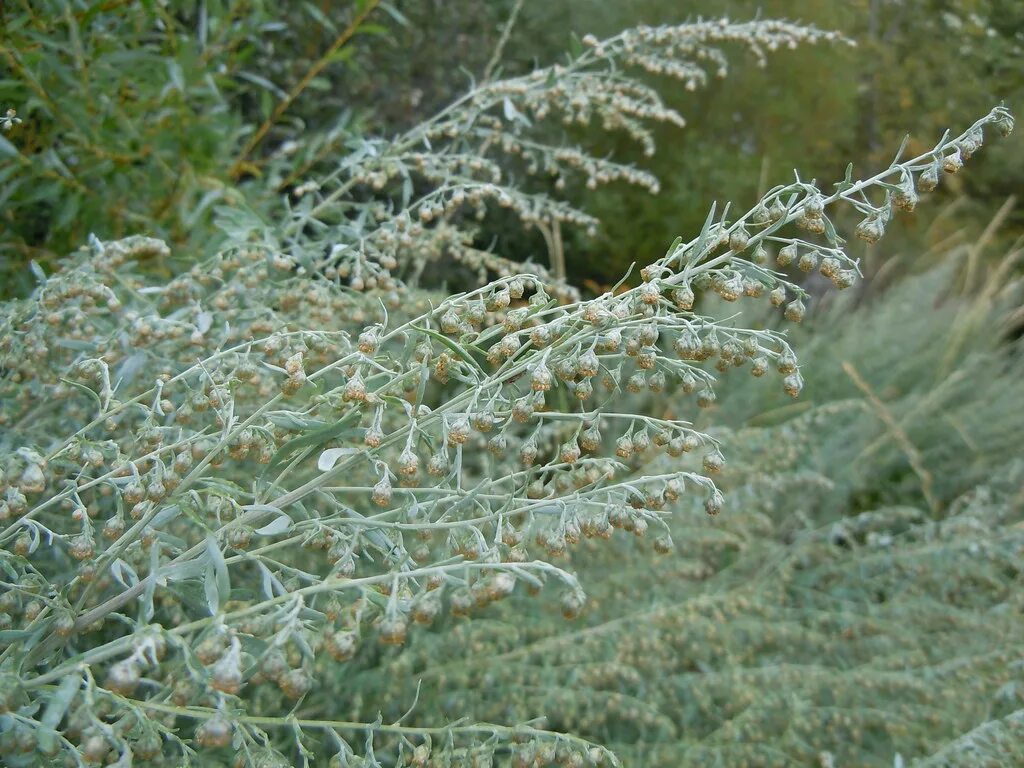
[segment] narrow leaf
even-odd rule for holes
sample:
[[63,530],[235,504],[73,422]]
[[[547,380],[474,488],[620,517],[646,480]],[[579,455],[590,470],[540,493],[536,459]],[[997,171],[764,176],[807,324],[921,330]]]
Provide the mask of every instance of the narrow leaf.
[[358,449],[350,448],[333,448],[323,451],[320,456],[317,463],[318,470],[322,472],[326,472],[332,469],[340,458],[358,453]]
[[280,534],[288,530],[292,524],[292,520],[286,515],[281,515],[269,523],[255,530],[255,534],[268,536]]

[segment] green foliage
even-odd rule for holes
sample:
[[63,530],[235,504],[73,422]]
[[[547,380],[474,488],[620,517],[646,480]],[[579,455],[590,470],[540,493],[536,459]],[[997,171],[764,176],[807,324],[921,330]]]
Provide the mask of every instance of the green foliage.
[[[22,124],[0,137],[0,222],[0,268],[6,296],[25,287],[30,276],[24,267],[30,258],[49,268],[93,233],[108,240],[143,231],[180,245],[202,247],[217,235],[212,225],[213,208],[223,204],[271,205],[277,190],[260,183],[240,192],[237,180],[245,173],[253,175],[284,139],[309,131],[328,134],[340,124],[353,130],[351,111],[343,112],[344,99],[323,93],[330,88],[322,76],[307,85],[318,98],[296,105],[270,125],[270,139],[243,158],[241,150],[279,103],[351,21],[355,36],[381,32],[361,22],[362,2],[325,17],[309,2],[283,10],[279,3],[254,2],[238,8],[225,3],[189,2],[178,3],[47,0],[5,5],[0,42],[0,107],[16,109]],[[349,57],[334,56],[323,63],[338,69]]]

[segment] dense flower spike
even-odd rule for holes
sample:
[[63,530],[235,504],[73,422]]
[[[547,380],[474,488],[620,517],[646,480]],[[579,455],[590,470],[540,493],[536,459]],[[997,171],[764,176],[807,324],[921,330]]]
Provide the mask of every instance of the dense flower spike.
[[[301,266],[356,290],[391,289],[401,281],[415,285],[430,265],[446,258],[475,271],[481,284],[493,275],[510,276],[524,269],[539,277],[558,299],[579,298],[577,289],[565,282],[562,226],[574,226],[594,235],[599,221],[547,192],[561,193],[570,181],[581,180],[588,189],[621,181],[656,195],[661,185],[652,173],[600,157],[581,146],[552,143],[549,127],[597,124],[604,132],[622,132],[650,155],[654,153],[653,123],[685,126],[685,121],[637,72],[672,78],[694,91],[728,74],[727,48],[746,49],[763,67],[768,52],[821,42],[845,42],[838,34],[773,19],[742,22],[711,20],[668,26],[635,28],[603,41],[588,35],[580,51],[568,62],[538,69],[524,76],[485,82],[433,117],[391,141],[365,140],[323,177],[297,184],[292,191],[297,201],[283,237],[315,257],[303,257]],[[548,250],[548,268],[531,263],[524,266],[478,247],[479,222],[490,211],[503,211],[541,233]],[[447,334],[457,332],[461,319],[449,313],[441,324]],[[742,229],[730,235],[733,245],[742,250]]]

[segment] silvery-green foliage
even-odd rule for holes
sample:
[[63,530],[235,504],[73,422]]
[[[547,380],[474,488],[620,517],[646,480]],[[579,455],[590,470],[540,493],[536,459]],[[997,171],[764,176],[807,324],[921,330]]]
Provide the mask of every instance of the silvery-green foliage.
[[[361,711],[374,688],[335,689],[351,659],[373,657],[430,632],[416,626],[470,613],[525,590],[554,584],[567,618],[584,610],[584,585],[556,560],[583,537],[605,537],[622,527],[672,550],[671,510],[691,503],[716,516],[726,503],[714,480],[727,459],[717,439],[693,426],[692,413],[715,404],[720,377],[734,368],[771,376],[786,393],[798,395],[804,382],[786,335],[697,311],[710,290],[726,301],[763,297],[793,322],[804,315],[803,289],[778,268],[793,264],[846,288],[858,274],[829,218],[835,206],[851,206],[866,215],[858,235],[876,241],[894,208],[907,206],[981,146],[985,126],[1011,127],[1009,113],[998,107],[963,133],[862,181],[848,177],[829,193],[801,179],[773,189],[747,213],[711,212],[702,231],[641,270],[640,281],[583,301],[558,281],[505,266],[499,279],[445,298],[418,292],[391,274],[422,270],[438,242],[460,243],[465,229],[449,208],[497,199],[532,223],[587,221],[574,211],[503,182],[483,148],[522,152],[524,140],[505,126],[542,118],[545,109],[646,135],[632,117],[672,118],[651,91],[621,77],[613,61],[668,68],[674,76],[700,84],[689,53],[720,63],[710,43],[726,37],[767,46],[818,36],[783,23],[715,24],[626,32],[604,43],[592,41],[562,70],[479,86],[465,99],[398,142],[364,143],[304,195],[287,220],[272,227],[238,211],[222,213],[231,241],[206,261],[162,284],[136,270],[138,261],[168,256],[164,242],[146,237],[91,242],[25,300],[6,304],[0,314],[0,565],[3,569],[0,744],[10,765],[29,764],[39,753],[53,760],[218,764],[233,750],[241,765],[304,764],[332,756],[337,766],[485,761],[614,765],[618,758],[598,742],[516,716],[420,724],[415,689],[368,705],[381,716],[342,720],[344,706]],[[693,397],[661,417],[630,407],[632,393],[677,391]],[[584,174],[648,181],[637,172],[581,159]],[[577,156],[546,145],[536,148],[538,162],[574,166]],[[658,472],[633,472],[632,461],[656,454],[669,457]]]
[[[569,183],[581,182],[590,189],[620,180],[656,195],[660,184],[652,173],[599,156],[564,135],[569,128],[593,125],[608,133],[620,132],[643,147],[646,155],[654,154],[652,125],[660,122],[682,127],[684,120],[641,75],[664,75],[691,91],[727,74],[726,48],[747,48],[763,66],[769,52],[808,43],[842,40],[837,34],[781,21],[733,22],[713,19],[669,26],[635,28],[603,41],[588,36],[565,63],[541,68],[523,76],[479,82],[453,104],[396,138],[353,141],[351,151],[338,158],[313,151],[311,158],[297,162],[292,156],[302,145],[292,142],[281,155],[281,169],[271,171],[272,181],[289,183],[293,200],[284,231],[268,233],[269,245],[293,253],[305,267],[358,290],[399,278],[416,283],[427,266],[445,257],[462,263],[481,276],[512,274],[525,268],[546,277],[546,271],[530,263],[525,267],[485,248],[492,236],[479,228],[488,211],[505,211],[527,228],[536,227],[543,235],[555,276],[564,279],[560,226],[575,226],[596,234],[598,220],[545,190],[561,191]],[[572,287],[555,283],[550,289],[569,297],[577,295]]]
[[[373,694],[352,703],[351,718],[365,717],[371,702],[394,699],[404,679],[418,679],[424,724],[460,714],[479,719],[544,717],[546,726],[587,736],[612,748],[629,765],[867,765],[889,768],[900,754],[907,765],[1014,764],[1024,688],[1021,621],[1024,467],[1017,438],[1024,426],[1020,400],[1024,362],[1019,341],[993,345],[991,336],[1019,306],[1022,284],[995,269],[985,291],[967,297],[951,294],[952,272],[948,267],[916,276],[858,308],[838,307],[798,338],[810,376],[807,397],[789,406],[768,402],[751,424],[714,431],[729,462],[719,477],[729,509],[710,523],[696,500],[682,499],[667,522],[676,546],[671,557],[658,556],[664,541],[640,542],[623,527],[609,542],[580,542],[556,562],[576,570],[591,599],[579,621],[566,624],[552,611],[534,607],[530,623],[516,620],[531,608],[518,596],[467,622],[453,620],[440,631],[416,637],[399,656],[357,659],[346,682]],[[697,468],[699,460],[647,453],[631,459],[634,474],[652,474],[677,466]],[[907,439],[905,443],[845,369],[847,360]],[[765,390],[756,381],[734,381],[721,404],[725,421],[737,390]],[[952,352],[951,365],[944,373],[932,351]],[[879,338],[868,328],[909,329]],[[675,404],[663,400],[646,410],[657,414]],[[923,474],[907,453],[907,446],[921,455]],[[953,264],[963,262],[964,247],[948,254]]]

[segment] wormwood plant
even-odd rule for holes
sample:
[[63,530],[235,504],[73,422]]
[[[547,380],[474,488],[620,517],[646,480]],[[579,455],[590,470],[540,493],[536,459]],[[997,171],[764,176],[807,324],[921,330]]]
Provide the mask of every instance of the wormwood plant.
[[[154,284],[134,272],[139,258],[167,254],[163,241],[141,237],[105,243],[96,238],[27,300],[7,304],[0,319],[2,478],[0,561],[3,567],[0,746],[6,763],[108,763],[290,765],[331,757],[332,765],[520,764],[615,764],[618,758],[595,741],[515,717],[504,724],[462,720],[422,726],[412,680],[405,697],[370,703],[378,717],[341,720],[339,697],[361,709],[373,690],[345,689],[345,666],[431,633],[415,626],[470,614],[519,590],[555,584],[564,616],[579,615],[586,597],[574,573],[550,561],[585,537],[608,538],[616,528],[651,536],[662,553],[674,548],[667,516],[674,503],[692,499],[716,516],[726,503],[713,478],[726,461],[717,440],[684,418],[647,415],[631,407],[631,392],[679,392],[679,412],[714,405],[720,376],[736,368],[777,377],[792,396],[804,383],[786,335],[695,312],[702,295],[712,291],[726,301],[766,296],[792,322],[803,317],[805,291],[779,268],[817,271],[843,289],[858,273],[831,221],[835,207],[851,207],[865,215],[856,235],[874,243],[896,207],[906,209],[981,146],[986,125],[1010,130],[1013,118],[1001,107],[932,150],[860,181],[850,173],[830,193],[801,178],[772,190],[745,214],[710,213],[701,232],[640,271],[640,282],[582,301],[556,281],[499,264],[497,280],[442,299],[417,292],[391,273],[415,277],[443,249],[461,250],[461,211],[493,198],[536,226],[589,222],[577,211],[502,182],[485,155],[493,147],[558,169],[576,164],[597,183],[617,175],[647,183],[647,176],[525,140],[499,126],[557,110],[570,120],[593,115],[644,140],[638,117],[669,118],[652,91],[618,76],[617,59],[699,81],[686,56],[719,60],[709,41],[733,39],[772,46],[816,35],[775,21],[743,26],[704,22],[679,28],[634,30],[602,43],[591,39],[569,66],[526,78],[480,85],[464,102],[394,143],[358,145],[333,174],[307,186],[285,223],[271,228],[249,211],[223,213],[234,243],[167,284]],[[655,452],[670,458],[658,473],[633,474],[630,462]]]
[[[667,523],[677,544],[672,557],[658,557],[635,541],[581,542],[557,562],[575,567],[590,596],[585,616],[572,624],[541,608],[525,623],[526,598],[515,596],[467,623],[451,622],[446,631],[419,636],[400,654],[358,658],[335,692],[354,685],[366,693],[347,716],[366,717],[377,701],[397,699],[406,680],[417,679],[424,723],[457,716],[514,721],[543,715],[546,726],[599,740],[630,765],[821,766],[965,766],[1017,764],[1024,704],[1024,625],[1021,621],[1024,539],[1024,467],[1018,445],[1024,414],[1018,406],[1024,363],[1018,341],[994,346],[992,335],[1020,305],[1022,283],[999,269],[975,297],[949,297],[953,269],[945,267],[907,280],[879,299],[852,311],[847,305],[813,318],[813,331],[798,330],[804,365],[815,372],[801,401],[781,407],[766,397],[753,425],[714,431],[730,461],[719,477],[730,507],[710,526],[697,500],[682,498]],[[721,421],[743,418],[735,396],[767,394],[757,381],[734,381],[723,398]],[[636,474],[655,474],[680,463],[664,453],[637,457]],[[967,248],[948,255],[962,264]]]
[[489,73],[460,99],[402,135],[390,140],[352,140],[350,152],[336,159],[329,136],[284,144],[268,171],[275,185],[292,190],[292,202],[284,226],[270,227],[252,212],[235,211],[225,229],[238,237],[259,229],[264,246],[292,254],[303,268],[357,290],[391,285],[396,279],[416,285],[427,268],[456,261],[476,274],[475,286],[486,283],[489,275],[510,276],[525,268],[493,250],[494,210],[542,233],[549,254],[549,269],[531,263],[525,269],[547,280],[549,270],[557,280],[547,287],[558,298],[574,298],[577,292],[566,284],[561,228],[568,224],[596,234],[598,221],[558,196],[579,179],[589,190],[620,180],[656,194],[660,184],[653,174],[600,156],[570,141],[565,132],[591,124],[639,143],[648,157],[654,152],[651,124],[660,122],[683,127],[684,117],[664,104],[657,90],[631,71],[671,78],[692,91],[728,74],[724,46],[743,46],[764,66],[768,52],[805,43],[842,40],[837,34],[779,21],[732,22],[714,19],[668,27],[637,27],[601,42],[588,35],[566,61],[516,78],[494,79]]

